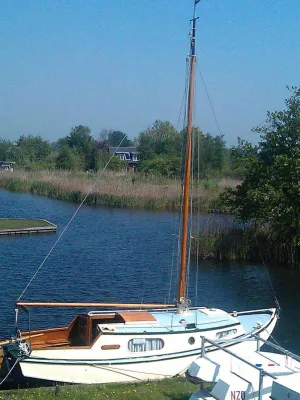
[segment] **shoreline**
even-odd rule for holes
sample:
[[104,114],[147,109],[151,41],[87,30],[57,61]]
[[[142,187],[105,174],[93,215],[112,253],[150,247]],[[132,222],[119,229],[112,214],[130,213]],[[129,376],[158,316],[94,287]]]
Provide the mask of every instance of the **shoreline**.
[[290,246],[289,248],[277,238],[272,235],[272,232],[265,228],[260,227],[242,226],[234,226],[230,227],[207,230],[206,232],[199,232],[192,243],[192,255],[201,259],[209,258],[218,261],[246,261],[264,263],[278,264],[291,269],[300,269],[300,251],[298,247]]
[[[122,208],[170,211],[178,211],[181,207],[181,183],[179,179],[166,179],[159,177],[148,177],[138,174],[134,175],[135,179],[129,174],[109,172],[102,176],[84,203],[89,205]],[[19,170],[0,174],[0,188],[15,192],[25,192],[60,200],[76,203],[80,203],[96,180],[97,175],[93,173],[73,173],[65,171],[38,171],[30,172]],[[215,210],[223,211],[218,195],[228,186],[236,186],[236,181],[222,179],[218,181],[200,181],[194,191],[194,208],[200,211]]]

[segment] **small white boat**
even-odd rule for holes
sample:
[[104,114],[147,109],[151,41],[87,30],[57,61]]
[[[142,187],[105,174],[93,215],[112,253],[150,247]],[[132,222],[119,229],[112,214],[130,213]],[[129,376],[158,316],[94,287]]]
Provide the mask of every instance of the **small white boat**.
[[[203,344],[210,343],[214,347],[214,351],[207,352],[203,351],[201,358],[192,363],[187,372],[188,379],[194,382],[201,382],[201,387],[200,391],[193,393],[189,400],[211,400],[215,399],[222,400],[286,400],[290,399],[295,400],[300,400],[300,357],[255,335],[255,337],[247,341],[252,344],[247,347],[234,347],[232,352],[228,348],[203,338]],[[259,350],[261,344],[265,344],[273,348],[278,352],[263,352]],[[214,382],[215,384],[211,390],[203,389],[203,381],[208,382]],[[256,346],[256,350],[250,349]]]
[[[201,355],[202,336],[212,339],[237,338],[237,342],[223,343],[229,349],[234,345],[247,351],[250,342],[240,340],[250,338],[254,332],[268,339],[277,321],[277,310],[259,310],[230,314],[218,309],[202,308],[192,308],[183,313],[178,313],[178,309],[151,311],[137,311],[91,312],[77,316],[68,327],[28,332],[23,334],[24,340],[6,345],[3,349],[10,369],[18,358],[19,362],[12,374],[17,382],[22,377],[61,382],[78,383],[102,383],[162,379],[184,373],[192,362]],[[210,351],[211,344],[207,344],[207,351]],[[24,347],[25,342],[29,345]]]

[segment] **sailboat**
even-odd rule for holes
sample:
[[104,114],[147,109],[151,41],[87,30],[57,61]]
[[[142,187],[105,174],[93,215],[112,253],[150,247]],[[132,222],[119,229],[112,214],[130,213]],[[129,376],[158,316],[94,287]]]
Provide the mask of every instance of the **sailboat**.
[[[245,340],[255,334],[267,341],[276,324],[279,315],[276,308],[237,312],[227,312],[219,309],[202,306],[192,308],[186,293],[186,277],[188,261],[188,252],[190,209],[190,194],[192,159],[192,136],[194,93],[194,77],[196,58],[195,48],[196,40],[196,6],[199,0],[194,1],[189,58],[189,83],[187,109],[187,131],[183,188],[183,206],[182,227],[180,237],[180,269],[176,304],[119,304],[97,303],[45,303],[16,301],[16,309],[28,311],[29,307],[83,307],[91,311],[79,314],[67,326],[32,331],[22,332],[17,328],[15,337],[2,344],[4,358],[8,372],[14,380],[25,379],[35,379],[59,382],[92,384],[161,379],[184,373],[193,361],[197,359],[201,353],[202,338],[220,341],[225,347],[242,346],[246,350],[253,342]],[[207,344],[206,353],[213,350],[213,346]]]

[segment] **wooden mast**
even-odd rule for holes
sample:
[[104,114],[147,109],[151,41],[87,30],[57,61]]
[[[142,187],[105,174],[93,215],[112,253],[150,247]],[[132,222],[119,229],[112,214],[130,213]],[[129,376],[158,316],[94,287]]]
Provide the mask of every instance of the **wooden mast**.
[[195,14],[196,5],[199,1],[195,0],[194,9],[194,13],[192,21],[192,27],[190,49],[190,55],[189,53],[190,61],[189,81],[188,100],[188,111],[186,148],[185,169],[184,183],[183,212],[182,228],[180,272],[178,290],[178,303],[180,304],[185,297],[187,258],[188,236],[189,214],[190,187],[192,155],[192,138],[193,118],[194,96],[194,72],[196,59],[195,50],[196,19]]

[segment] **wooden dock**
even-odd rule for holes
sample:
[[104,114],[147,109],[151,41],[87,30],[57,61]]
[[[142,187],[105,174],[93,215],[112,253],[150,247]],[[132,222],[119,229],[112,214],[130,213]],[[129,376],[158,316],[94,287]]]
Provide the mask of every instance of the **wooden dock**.
[[10,219],[0,218],[0,235],[9,235],[26,234],[47,233],[56,232],[57,228],[56,225],[44,219],[28,219],[14,218]]

